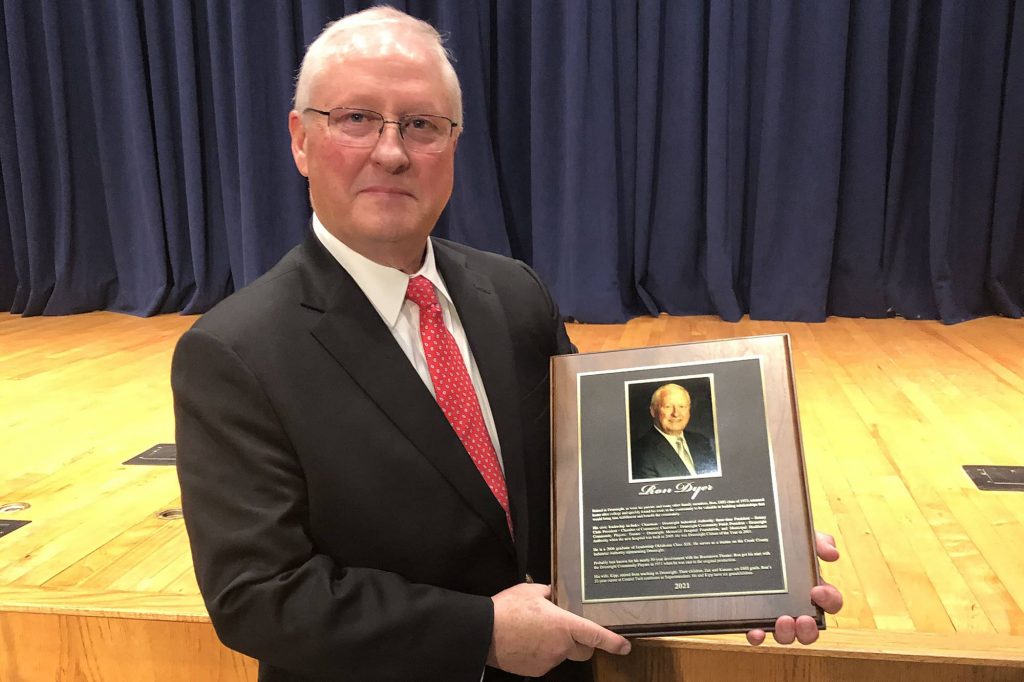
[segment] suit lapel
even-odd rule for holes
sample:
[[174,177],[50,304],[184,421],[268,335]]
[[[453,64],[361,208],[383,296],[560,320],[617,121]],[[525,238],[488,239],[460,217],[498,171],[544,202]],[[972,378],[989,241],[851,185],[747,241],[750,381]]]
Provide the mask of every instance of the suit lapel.
[[500,442],[502,462],[510,501],[520,573],[525,573],[529,523],[520,414],[517,399],[519,395],[513,348],[506,315],[489,277],[467,263],[465,256],[436,238],[433,242],[436,262],[457,310],[484,385]]
[[[451,484],[467,503],[505,543],[510,552],[514,551],[503,512],[431,394],[372,305],[349,275],[311,234],[304,246],[310,268],[303,305],[323,312],[310,331],[314,337],[391,420],[395,426]],[[403,396],[403,409],[394,409],[394,396]]]

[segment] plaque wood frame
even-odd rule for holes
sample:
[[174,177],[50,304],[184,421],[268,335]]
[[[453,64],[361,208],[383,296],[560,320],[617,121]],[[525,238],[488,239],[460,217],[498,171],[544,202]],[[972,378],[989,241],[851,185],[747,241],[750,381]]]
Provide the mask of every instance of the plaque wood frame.
[[[561,607],[627,636],[741,632],[756,628],[772,631],[778,615],[810,615],[824,629],[824,612],[810,600],[810,588],[820,582],[788,334],[780,334],[617,351],[558,356],[551,360],[552,422],[552,599]],[[699,366],[704,373],[721,363],[753,358],[760,363],[764,415],[738,415],[763,420],[767,431],[769,463],[774,473],[765,494],[775,496],[780,557],[785,583],[785,591],[712,595],[596,599],[584,599],[584,516],[583,459],[590,458],[591,466],[621,467],[628,456],[620,446],[597,443],[585,453],[582,440],[581,376],[622,373],[624,384],[632,372],[664,369],[666,378],[684,373],[687,367]],[[722,479],[727,475],[750,454],[718,451]],[[632,465],[624,478],[621,485],[634,492],[640,484],[633,480]],[[666,498],[683,499],[686,495],[653,495],[648,504],[663,504]],[[713,408],[720,412],[729,408],[726,404]],[[645,497],[637,500],[641,506],[649,502]],[[732,460],[729,467],[720,464]]]

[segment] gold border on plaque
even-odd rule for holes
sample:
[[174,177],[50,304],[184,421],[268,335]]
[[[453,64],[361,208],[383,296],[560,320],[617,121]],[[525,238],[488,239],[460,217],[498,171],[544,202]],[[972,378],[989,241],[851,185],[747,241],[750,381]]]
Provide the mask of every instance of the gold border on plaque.
[[[788,592],[788,573],[785,560],[785,543],[782,535],[776,470],[772,439],[769,427],[768,403],[763,354],[720,359],[582,372],[576,374],[577,410],[577,450],[579,478],[579,503],[580,587],[583,603],[600,603],[665,599],[689,599],[702,597],[739,596],[763,594],[776,594]],[[775,534],[778,538],[779,556],[781,567],[782,587],[778,589],[745,591],[678,593],[638,597],[586,598],[586,569],[584,560],[587,555],[587,541],[584,526],[584,497],[582,421],[581,379],[586,376],[606,374],[627,373],[659,369],[670,369],[701,365],[710,365],[755,360],[760,378],[761,399],[764,410],[763,422],[768,452],[775,517]],[[713,372],[703,372],[698,374],[683,374],[646,379],[623,381],[625,411],[629,411],[629,386],[633,384],[662,382],[680,379],[707,378],[710,383],[711,410],[714,433],[716,455],[720,471],[716,474],[695,475],[687,478],[699,479],[721,477],[723,458],[719,442],[718,415],[715,386],[715,376]],[[628,483],[673,480],[680,477],[670,477],[634,480],[632,476],[632,448],[631,419],[626,419],[627,465],[629,469]]]

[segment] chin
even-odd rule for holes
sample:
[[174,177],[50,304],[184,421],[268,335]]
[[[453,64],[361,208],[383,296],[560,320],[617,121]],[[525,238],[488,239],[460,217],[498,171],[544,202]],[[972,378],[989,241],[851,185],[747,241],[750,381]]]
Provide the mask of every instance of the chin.
[[429,234],[429,230],[427,231],[414,227],[410,227],[408,222],[388,222],[379,222],[367,230],[366,234],[373,235],[374,241],[399,244],[415,239],[420,239],[425,240]]

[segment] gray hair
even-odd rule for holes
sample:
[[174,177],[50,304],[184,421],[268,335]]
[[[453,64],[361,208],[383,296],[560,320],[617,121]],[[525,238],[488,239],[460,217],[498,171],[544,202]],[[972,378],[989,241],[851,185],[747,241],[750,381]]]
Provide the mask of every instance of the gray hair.
[[461,123],[463,117],[461,88],[454,68],[452,55],[444,46],[442,36],[432,25],[389,6],[376,6],[344,17],[327,25],[307,49],[298,72],[293,103],[295,110],[301,111],[309,106],[310,91],[316,74],[328,59],[341,56],[359,49],[364,42],[357,39],[359,34],[365,31],[388,26],[404,26],[425,37],[431,42],[441,66],[443,79],[448,82],[454,113]]
[[653,393],[651,397],[650,410],[655,410],[660,408],[662,395],[672,389],[677,389],[683,392],[692,401],[689,391],[684,387],[680,385],[671,383],[658,387]]

